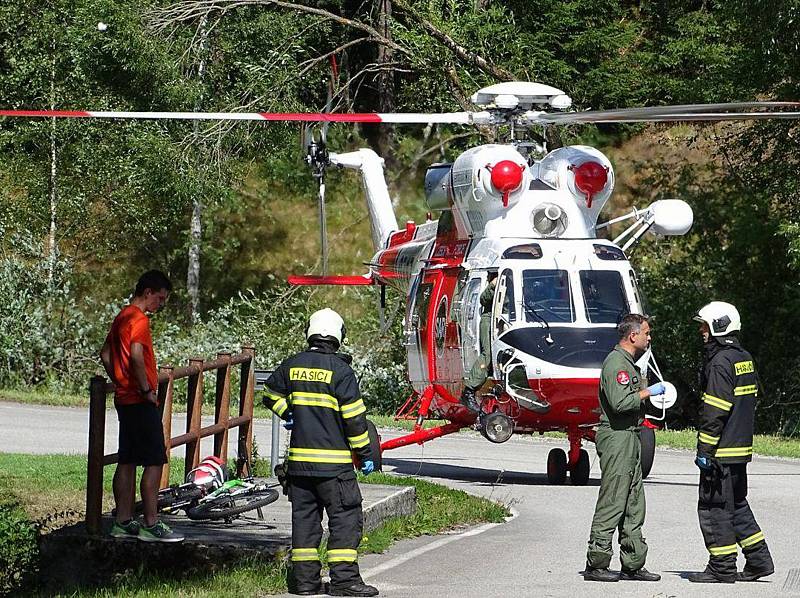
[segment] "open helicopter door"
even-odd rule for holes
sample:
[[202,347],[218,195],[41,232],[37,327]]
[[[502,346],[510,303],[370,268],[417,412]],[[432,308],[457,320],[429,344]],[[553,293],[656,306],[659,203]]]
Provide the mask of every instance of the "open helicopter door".
[[461,323],[462,355],[462,369],[466,374],[478,358],[479,352],[479,332],[481,313],[480,296],[486,284],[487,273],[483,271],[472,271],[461,294],[459,309],[459,315]]

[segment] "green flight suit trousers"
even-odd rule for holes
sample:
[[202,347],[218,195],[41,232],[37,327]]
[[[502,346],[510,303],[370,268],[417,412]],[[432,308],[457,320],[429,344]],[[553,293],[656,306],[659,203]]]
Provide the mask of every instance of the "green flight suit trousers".
[[601,484],[591,529],[587,555],[587,565],[593,568],[609,568],[612,556],[612,541],[614,530],[619,529],[620,558],[623,571],[635,571],[643,567],[646,561],[647,547],[642,531],[646,508],[642,481],[641,460],[641,443],[638,430],[615,430],[601,426],[596,433],[596,448],[600,459],[601,475]]
[[479,340],[480,352],[472,366],[465,380],[465,387],[474,390],[479,389],[486,381],[488,377],[488,372],[491,365],[491,340],[490,336],[491,328],[491,313],[485,313],[481,315],[479,327]]

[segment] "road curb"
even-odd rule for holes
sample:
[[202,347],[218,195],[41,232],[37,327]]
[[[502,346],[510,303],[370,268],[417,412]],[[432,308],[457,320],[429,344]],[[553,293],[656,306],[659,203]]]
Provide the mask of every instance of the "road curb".
[[[374,503],[369,504],[364,510],[364,527],[365,531],[371,531],[378,527],[384,522],[392,517],[407,516],[414,514],[417,508],[416,497],[416,488],[412,486],[396,487],[396,491]],[[381,485],[373,485],[388,488],[391,486]]]

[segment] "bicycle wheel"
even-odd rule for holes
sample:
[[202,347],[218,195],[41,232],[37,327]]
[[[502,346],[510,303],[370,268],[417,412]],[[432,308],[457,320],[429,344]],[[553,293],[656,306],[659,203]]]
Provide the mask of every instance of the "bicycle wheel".
[[211,520],[227,518],[268,505],[276,501],[279,496],[279,492],[271,488],[258,488],[235,494],[222,495],[201,503],[187,510],[188,518],[195,520]]

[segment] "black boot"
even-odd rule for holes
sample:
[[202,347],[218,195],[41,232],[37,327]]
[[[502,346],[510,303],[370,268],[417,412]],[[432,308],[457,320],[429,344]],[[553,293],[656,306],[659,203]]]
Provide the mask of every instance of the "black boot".
[[320,585],[315,588],[305,588],[301,590],[293,589],[295,590],[290,589],[289,593],[297,595],[305,596],[322,595],[327,594],[328,590],[328,583],[320,583]]
[[586,581],[612,582],[616,582],[620,580],[620,573],[611,571],[607,568],[596,568],[590,567],[588,563],[583,573],[584,579]]
[[480,410],[480,407],[477,401],[475,390],[465,387],[460,397],[460,403],[466,407],[469,410],[477,414]]
[[703,571],[689,574],[687,578],[690,582],[697,583],[733,583],[737,580],[735,576],[727,577],[721,577],[714,573],[708,569]]
[[655,582],[660,581],[661,577],[659,574],[649,572],[648,570],[643,567],[635,571],[627,571],[623,569],[620,574],[620,579],[628,581],[642,581]]
[[755,581],[759,579],[774,574],[774,568],[772,568],[761,570],[752,569],[745,565],[743,571],[737,573],[736,581],[748,582]]
[[329,593],[332,596],[347,596],[368,597],[377,596],[379,593],[378,589],[362,582],[358,582],[346,587],[331,587]]

